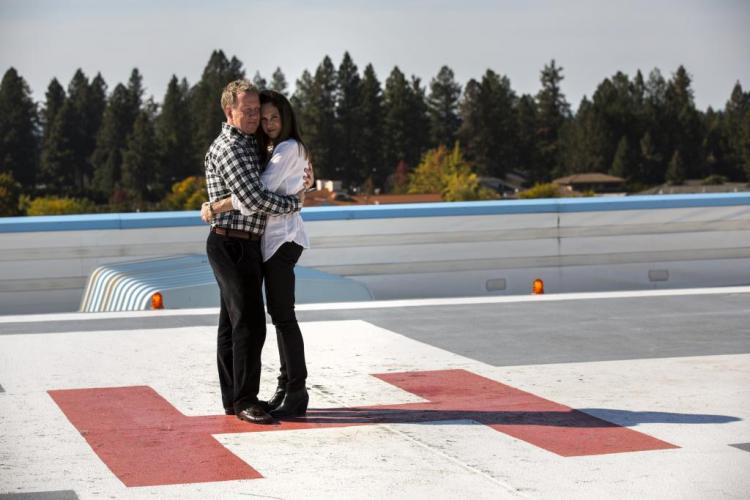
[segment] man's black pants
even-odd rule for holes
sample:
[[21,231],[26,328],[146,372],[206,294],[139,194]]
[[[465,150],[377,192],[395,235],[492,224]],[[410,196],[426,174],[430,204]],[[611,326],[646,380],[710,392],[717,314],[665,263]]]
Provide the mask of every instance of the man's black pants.
[[276,328],[278,348],[280,357],[281,370],[278,382],[279,387],[285,387],[288,392],[304,388],[307,375],[303,339],[294,311],[295,299],[295,281],[294,268],[303,251],[303,247],[293,242],[286,242],[276,251],[272,257],[263,264],[267,305],[273,323]]
[[232,409],[237,413],[258,401],[261,367],[261,352],[265,341],[266,327],[262,293],[262,261],[260,242],[222,236],[210,232],[207,241],[207,255],[220,289],[221,304],[218,330],[217,357],[222,400],[225,409]]

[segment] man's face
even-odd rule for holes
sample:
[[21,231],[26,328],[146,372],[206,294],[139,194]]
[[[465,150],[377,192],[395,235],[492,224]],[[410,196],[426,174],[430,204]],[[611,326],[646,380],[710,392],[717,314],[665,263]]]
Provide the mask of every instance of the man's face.
[[246,134],[254,134],[258,127],[260,119],[260,103],[258,93],[243,92],[237,95],[237,101],[234,106],[227,106],[224,111],[227,116],[227,122],[241,131]]

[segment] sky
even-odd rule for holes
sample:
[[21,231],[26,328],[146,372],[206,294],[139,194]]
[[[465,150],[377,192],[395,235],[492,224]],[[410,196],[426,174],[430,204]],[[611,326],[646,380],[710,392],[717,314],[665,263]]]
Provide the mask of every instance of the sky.
[[148,94],[161,101],[172,74],[196,83],[213,50],[218,49],[243,61],[248,77],[259,71],[267,79],[278,65],[291,85],[305,69],[313,71],[327,54],[337,67],[347,50],[361,71],[371,62],[382,84],[396,64],[406,75],[417,75],[426,86],[444,64],[451,68],[462,85],[472,78],[479,79],[488,68],[508,77],[517,94],[538,92],[540,70],[553,59],[563,68],[562,90],[575,110],[584,94],[591,97],[599,82],[621,70],[632,77],[639,68],[646,75],[657,66],[668,79],[681,63],[692,76],[697,107],[723,108],[737,80],[750,91],[750,0],[621,0],[617,2],[600,0],[435,1],[395,0],[230,1],[102,0],[0,0],[0,72],[13,66],[29,84],[35,101],[43,101],[46,88],[54,76],[66,87],[78,67],[90,77],[101,72],[111,91],[118,82],[126,82],[133,67],[139,68]]

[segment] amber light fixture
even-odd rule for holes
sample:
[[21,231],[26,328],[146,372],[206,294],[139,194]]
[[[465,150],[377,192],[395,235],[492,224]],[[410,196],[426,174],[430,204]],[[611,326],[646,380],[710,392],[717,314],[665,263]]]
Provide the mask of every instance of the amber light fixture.
[[164,309],[164,305],[163,298],[162,294],[159,292],[155,292],[151,297],[151,308],[156,310],[157,309]]
[[544,294],[544,283],[542,279],[536,278],[533,282],[532,289],[532,293],[535,294]]

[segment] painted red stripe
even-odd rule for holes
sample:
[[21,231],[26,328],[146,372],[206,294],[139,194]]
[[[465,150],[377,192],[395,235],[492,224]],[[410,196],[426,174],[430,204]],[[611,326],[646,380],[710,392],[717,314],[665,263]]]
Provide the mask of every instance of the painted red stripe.
[[374,376],[430,401],[429,403],[409,405],[411,409],[438,409],[456,417],[471,418],[505,434],[565,457],[666,449],[677,448],[677,446],[631,429],[619,426],[585,413],[464,370],[443,370],[424,372],[384,374]]
[[261,474],[230,452],[209,434],[200,420],[197,426],[149,387],[125,387],[117,388],[50,391],[51,396],[101,459],[127,487],[190,483],[225,480],[261,478]]
[[469,419],[480,422],[508,435],[563,456],[575,456],[675,448],[676,446],[635,431],[613,424],[551,401],[463,370],[428,371],[374,375],[382,380],[428,400],[420,403],[355,408],[311,409],[305,419],[268,426],[247,424],[233,417],[217,416],[187,417],[152,389],[146,386],[48,391],[50,395],[100,458],[126,486],[147,486],[261,478],[261,474],[214,439],[213,435],[229,433],[278,431],[359,425],[378,423],[398,423]]

